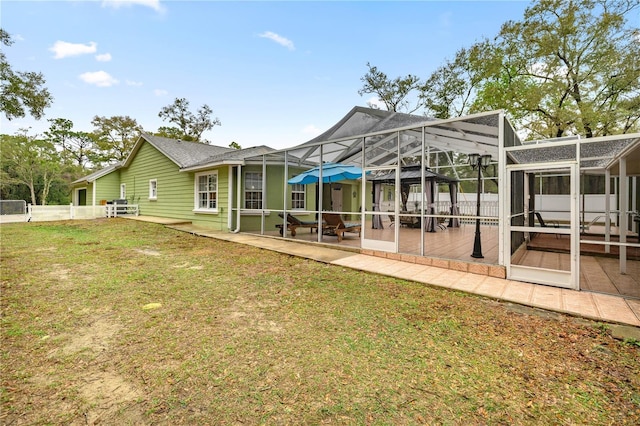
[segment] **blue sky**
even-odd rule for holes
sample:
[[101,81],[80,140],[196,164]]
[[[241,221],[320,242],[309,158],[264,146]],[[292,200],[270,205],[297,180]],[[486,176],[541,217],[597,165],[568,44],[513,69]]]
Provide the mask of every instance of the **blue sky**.
[[31,134],[44,132],[50,126],[46,119],[65,118],[73,121],[75,130],[92,131],[91,120],[95,115],[104,116],[129,115],[150,132],[169,124],[158,117],[158,112],[177,98],[187,98],[192,111],[207,103],[223,124],[204,134],[213,144],[227,146],[234,140],[243,147],[266,145],[279,149],[305,142],[327,129],[356,105],[366,106],[372,97],[357,95],[369,62],[392,78],[412,74],[424,79],[456,51],[485,37],[494,37],[506,20],[520,20],[529,2],[518,1],[306,2],[251,2],[127,0],[115,1],[2,1],[0,10],[1,27],[12,35],[14,44],[4,50],[14,70],[43,72],[54,101],[42,120],[0,118],[0,133],[13,134],[19,129],[31,127]]

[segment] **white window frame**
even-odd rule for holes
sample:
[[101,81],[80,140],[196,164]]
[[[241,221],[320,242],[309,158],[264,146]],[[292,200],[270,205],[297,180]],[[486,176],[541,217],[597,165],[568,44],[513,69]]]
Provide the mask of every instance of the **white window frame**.
[[[256,171],[248,171],[244,173],[244,190],[243,195],[244,201],[243,203],[244,209],[251,210],[260,210],[263,208],[262,203],[263,195],[262,191],[263,179],[263,173]],[[247,180],[249,175],[260,175],[260,180],[259,185],[249,188],[247,184]],[[254,199],[248,200],[247,197],[248,193],[254,193],[259,194],[259,199]],[[256,202],[260,205],[248,207],[248,201]]]
[[[291,187],[291,210],[306,210],[306,186],[302,184],[292,184]],[[297,195],[301,195],[301,199],[295,199],[294,196]]]
[[120,199],[126,199],[126,185],[125,183],[121,183],[120,186]]
[[150,179],[149,182],[149,200],[157,200],[158,196],[158,190],[157,179]]
[[[214,170],[195,174],[194,179],[194,212],[199,213],[218,213],[219,209],[219,186],[218,171]],[[216,182],[215,191],[200,191],[199,184],[200,178],[203,177],[213,176],[214,174],[216,178]],[[201,207],[200,204],[200,196],[202,192],[207,194],[206,204],[209,205],[211,200],[209,198],[209,194],[215,193],[215,208]]]

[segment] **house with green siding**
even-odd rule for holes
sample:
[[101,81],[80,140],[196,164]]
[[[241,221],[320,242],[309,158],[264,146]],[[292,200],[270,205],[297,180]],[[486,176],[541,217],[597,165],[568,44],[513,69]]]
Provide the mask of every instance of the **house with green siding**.
[[[315,194],[315,185],[307,185],[301,188],[291,187],[284,191],[280,184],[284,178],[285,168],[283,162],[276,157],[271,161],[264,160],[274,149],[264,146],[236,149],[159,137],[143,133],[124,162],[112,165],[73,182],[73,205],[97,206],[121,200],[138,206],[140,214],[188,221],[196,225],[222,230],[258,230],[266,228],[274,229],[282,220],[276,213],[272,213],[267,209],[315,209],[316,205],[311,195]],[[304,167],[288,167],[289,174],[299,173]],[[288,201],[285,206],[285,193]]]

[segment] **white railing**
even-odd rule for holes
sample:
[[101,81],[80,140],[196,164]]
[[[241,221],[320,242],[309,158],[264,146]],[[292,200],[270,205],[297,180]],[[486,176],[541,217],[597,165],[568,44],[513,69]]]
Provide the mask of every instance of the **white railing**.
[[[74,206],[73,204],[65,205],[34,205],[28,204],[26,215],[21,215],[20,220],[13,220],[14,222],[19,221],[29,221],[34,222],[64,220],[94,219],[108,217],[115,217],[127,214],[139,216],[139,209],[138,205],[114,204],[95,206]],[[1,222],[9,222],[4,217]]]
[[128,214],[138,216],[139,212],[138,205],[130,204],[108,204],[104,207],[106,207],[106,217],[115,217]]

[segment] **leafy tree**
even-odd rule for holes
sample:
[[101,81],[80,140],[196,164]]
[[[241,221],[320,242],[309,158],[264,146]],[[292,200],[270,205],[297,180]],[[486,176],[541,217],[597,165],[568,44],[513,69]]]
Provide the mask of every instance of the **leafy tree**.
[[189,111],[189,101],[185,98],[176,98],[173,104],[163,107],[158,115],[162,119],[176,125],[181,135],[179,139],[201,142],[202,135],[205,131],[210,130],[215,126],[221,124],[220,119],[211,117],[213,112],[211,108],[206,104],[199,108],[195,114]]
[[72,147],[72,139],[74,134],[73,129],[74,124],[71,120],[60,118],[46,120],[50,123],[49,130],[45,131],[44,135],[48,138],[49,141],[59,147],[64,153]]
[[48,141],[60,148],[61,154],[61,159],[64,166],[75,167],[80,172],[86,171],[90,166],[95,165],[100,162],[100,158],[99,153],[96,148],[96,136],[90,133],[74,131],[72,121],[67,119],[59,118],[54,119],[49,119],[50,127],[44,134]]
[[153,135],[157,136],[174,139],[183,139],[186,137],[181,130],[175,127],[161,126]]
[[626,18],[640,3],[636,0],[542,0],[535,3],[525,11],[524,20],[517,22],[510,21],[504,24],[491,52],[499,67],[483,82],[474,106],[475,110],[503,108],[521,125],[527,129],[532,137],[558,137],[568,134],[580,134],[590,137],[615,133],[625,133],[637,129],[640,118],[640,46],[637,39],[638,28],[629,27]]
[[3,191],[7,190],[6,185],[25,185],[28,189],[28,196],[26,201],[30,200],[31,204],[37,204],[38,198],[43,206],[47,203],[49,191],[54,182],[59,179],[60,162],[54,145],[49,141],[37,139],[33,136],[28,136],[26,129],[14,136],[0,135],[2,146],[1,158],[3,174]]
[[490,42],[486,40],[470,47],[461,49],[457,52],[453,60],[447,60],[444,64],[437,68],[420,88],[419,98],[425,108],[427,115],[443,119],[462,116],[468,114],[475,98],[476,93],[485,76],[496,65],[486,53],[491,47]]
[[[392,80],[384,73],[369,63],[367,63],[368,72],[360,79],[365,85],[357,92],[361,96],[368,94],[375,94],[385,105],[388,111],[412,113],[419,109],[419,105],[409,109],[409,103],[406,98],[413,90],[419,88],[420,79],[410,74],[404,77],[397,77]],[[376,106],[369,104],[370,108]]]
[[107,163],[111,163],[125,160],[129,154],[140,134],[142,127],[138,124],[136,120],[128,116],[114,116],[109,118],[96,116],[92,119],[92,124],[95,128],[94,133],[97,136],[96,141],[97,147],[99,151],[98,155],[101,161]]
[[230,149],[231,148],[236,149],[242,149],[240,145],[237,142],[233,141],[229,144]]
[[[420,102],[426,113],[441,119],[481,111],[503,109],[518,128],[527,131],[529,138],[547,138],[579,133],[588,137],[638,131],[640,126],[640,28],[629,23],[628,18],[639,9],[639,0],[538,0],[526,9],[522,20],[506,22],[495,39],[481,41],[458,51],[453,60],[445,61],[418,89]],[[381,99],[403,100],[414,88],[410,83],[401,88],[376,69],[368,64],[370,71],[361,79],[367,83],[358,93],[379,93]],[[389,109],[393,110],[394,102],[387,102]]]
[[[6,58],[4,51],[0,49],[0,107],[2,112],[8,120],[24,117],[27,109],[30,115],[39,120],[44,114],[44,109],[50,106],[53,100],[52,96],[44,86],[45,82],[44,76],[41,73],[13,71]],[[4,30],[0,28],[0,42],[5,46],[10,46],[13,42],[9,34]]]

